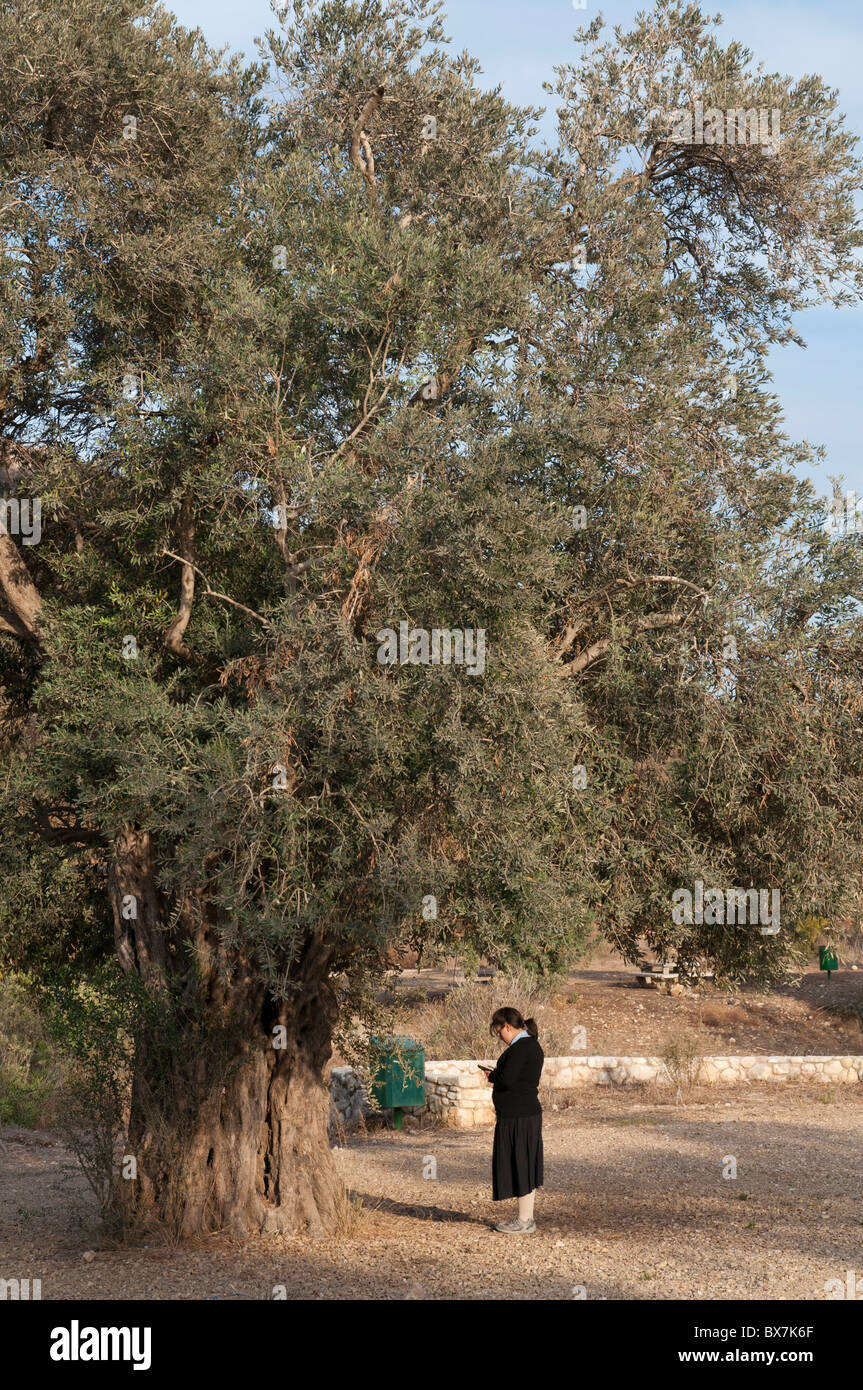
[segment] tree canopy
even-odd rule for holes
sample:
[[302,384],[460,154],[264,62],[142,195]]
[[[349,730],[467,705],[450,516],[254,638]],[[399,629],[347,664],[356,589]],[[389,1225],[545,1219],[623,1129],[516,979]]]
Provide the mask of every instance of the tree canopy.
[[[0,534],[0,737],[3,753],[0,931],[3,955],[48,985],[104,966],[160,1004],[160,1021],[136,1027],[131,1136],[143,1158],[138,1210],[179,1200],[183,1229],[327,1223],[334,1203],[320,1082],[334,1027],[362,1009],[394,948],[455,949],[552,973],[573,960],[594,928],[635,961],[640,942],[711,960],[720,976],[779,977],[795,964],[793,923],[808,911],[845,911],[859,890],[861,563],[859,539],[827,532],[824,505],[798,471],[815,452],[788,439],[764,357],[773,342],[799,341],[793,315],[811,303],[855,304],[862,288],[853,200],[861,170],[832,92],[818,79],[766,74],[693,5],[662,0],[627,33],[593,22],[580,34],[581,58],[556,69],[559,141],[549,149],[535,138],[538,115],[480,87],[478,63],[447,48],[439,5],[422,0],[298,0],[254,65],[217,52],[149,3],[48,0],[36,16],[0,3],[3,373],[0,388],[0,480],[7,498],[41,501],[40,544]],[[672,893],[695,883],[781,890],[782,930],[673,920]],[[676,141],[670,114],[694,104],[781,114],[777,144]],[[163,1137],[189,1116],[180,1183]],[[380,659],[387,631],[403,637],[398,662]]]

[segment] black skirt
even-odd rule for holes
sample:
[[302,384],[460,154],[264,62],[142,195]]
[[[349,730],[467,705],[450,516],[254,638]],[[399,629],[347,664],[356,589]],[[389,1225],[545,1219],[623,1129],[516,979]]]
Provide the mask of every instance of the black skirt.
[[493,1201],[525,1196],[543,1184],[542,1114],[516,1118],[497,1117],[494,1134],[492,1164],[493,1168]]

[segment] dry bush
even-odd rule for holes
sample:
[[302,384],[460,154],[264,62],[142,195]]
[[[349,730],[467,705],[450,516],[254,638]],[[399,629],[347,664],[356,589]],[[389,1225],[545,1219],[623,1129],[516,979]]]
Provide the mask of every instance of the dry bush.
[[831,1017],[829,1021],[843,1028],[847,1033],[863,1036],[863,1004],[857,1003],[850,1004],[828,1005],[823,1012]]
[[98,1203],[107,1234],[113,1239],[119,1239],[124,1223],[116,1208],[124,1136],[123,1113],[129,1083],[118,1072],[107,1067],[101,1072],[74,1059],[69,1063],[58,1097],[57,1128],[65,1144],[74,1155]]
[[752,1021],[746,1009],[734,1006],[725,1006],[707,1005],[701,1010],[700,1021],[705,1024],[712,1027],[723,1027],[729,1024],[745,1024]]
[[576,1108],[583,1099],[586,1087],[558,1087],[552,1086],[544,1087],[541,1081],[539,1090],[540,1098],[544,1110],[551,1110],[555,1107],[561,1112]]
[[697,1033],[681,1031],[672,1037],[665,1045],[660,1055],[667,1075],[675,1087],[678,1101],[684,1093],[690,1092],[696,1084],[702,1061],[702,1040]]
[[571,1051],[571,1031],[553,1018],[551,1002],[560,988],[560,980],[539,981],[521,968],[514,968],[505,974],[500,973],[492,980],[472,980],[454,988],[445,998],[427,1002],[400,1015],[400,1025],[418,1042],[423,1045],[427,1060],[452,1060],[493,1057],[499,1048],[497,1042],[489,1033],[491,1017],[498,1007],[515,1007],[526,1018],[533,1016],[537,1021],[540,1043],[547,1056],[568,1055]]
[[370,1209],[365,1206],[362,1197],[346,1190],[336,1215],[334,1234],[344,1239],[355,1239],[365,1232]]
[[666,1083],[665,1085],[660,1077],[640,1084],[639,1099],[643,1104],[660,1106],[669,1104],[674,1095]]

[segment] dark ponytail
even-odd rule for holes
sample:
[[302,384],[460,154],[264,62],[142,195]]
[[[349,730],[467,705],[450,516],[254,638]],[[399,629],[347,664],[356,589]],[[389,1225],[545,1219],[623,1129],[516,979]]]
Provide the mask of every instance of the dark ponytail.
[[490,1033],[494,1034],[496,1029],[506,1024],[518,1030],[524,1028],[534,1040],[538,1040],[538,1027],[536,1021],[532,1017],[525,1020],[517,1009],[510,1007],[504,1007],[495,1011],[490,1026]]

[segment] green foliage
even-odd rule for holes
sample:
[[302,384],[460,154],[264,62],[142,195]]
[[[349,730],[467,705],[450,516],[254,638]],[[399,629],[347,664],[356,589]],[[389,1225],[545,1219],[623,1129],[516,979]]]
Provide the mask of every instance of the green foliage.
[[[249,982],[249,1020],[282,1000],[300,1009],[302,961],[321,940],[345,1007],[366,999],[391,949],[426,944],[553,979],[597,927],[631,960],[639,944],[712,960],[719,978],[782,976],[795,962],[793,933],[672,923],[671,892],[680,885],[780,887],[784,922],[847,910],[860,888],[861,547],[825,533],[823,506],[795,472],[812,454],[787,438],[763,358],[771,342],[796,341],[793,313],[815,302],[856,303],[861,287],[853,197],[861,172],[829,89],[757,72],[738,43],[723,49],[699,8],[666,0],[610,41],[596,19],[583,34],[583,57],[558,69],[559,144],[542,150],[533,141],[535,114],[479,87],[477,63],[446,48],[436,6],[415,0],[296,2],[289,25],[263,46],[277,84],[265,94],[263,67],[221,57],[151,5],[48,2],[34,17],[0,5],[0,151],[4,194],[0,469],[45,502],[44,541],[21,561],[41,598],[40,631],[22,639],[0,606],[0,740],[3,746],[0,953],[46,980],[68,967],[71,991],[124,941],[116,848],[130,829],[148,843],[147,887],[177,1029],[217,1008],[213,976]],[[781,107],[786,134],[774,155],[755,147],[675,146],[662,123],[683,90],[718,99],[725,105]],[[486,632],[486,668],[380,663],[378,633],[400,625]],[[158,975],[141,952],[125,961],[155,991]],[[573,245],[587,246],[587,270],[573,268]]]
[[828,919],[811,913],[805,915],[795,926],[795,938],[801,950],[809,957],[814,953],[819,940],[829,925]]
[[59,1056],[63,1058],[63,1082],[55,1102],[56,1125],[81,1167],[99,1203],[102,1214],[110,1219],[117,1186],[124,1122],[128,1112],[136,1035],[140,1030],[143,1013],[151,1006],[138,982],[121,975],[113,961],[83,982],[69,970],[56,972],[42,998],[42,1011],[48,1033]]
[[5,972],[0,975],[0,1123],[35,1128],[49,1124],[55,1116],[54,1099],[62,1077],[62,1067],[48,1038],[25,979]]

